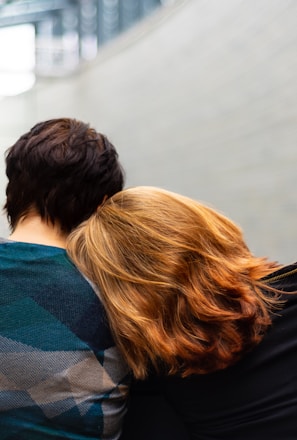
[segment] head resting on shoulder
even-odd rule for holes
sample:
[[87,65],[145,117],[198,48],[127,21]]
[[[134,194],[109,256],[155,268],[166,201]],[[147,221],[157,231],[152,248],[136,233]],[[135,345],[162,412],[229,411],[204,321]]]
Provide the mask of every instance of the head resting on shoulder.
[[87,124],[78,120],[69,118],[59,118],[38,123],[28,132],[22,135],[6,153],[6,172],[8,179],[6,191],[6,202],[4,207],[12,232],[20,220],[33,212],[39,216],[45,221],[59,226],[63,232],[67,234],[79,224],[90,216],[102,202],[106,198],[111,196],[123,188],[124,180],[123,170],[118,160],[118,153],[107,137],[93,129]]
[[80,268],[99,288],[101,297],[105,305],[115,337],[136,377],[144,378],[151,367],[186,376],[195,373],[203,374],[218,370],[233,364],[246,352],[259,343],[270,321],[270,312],[275,300],[273,296],[265,294],[262,290],[261,278],[274,270],[276,265],[263,258],[255,258],[249,250],[239,227],[226,217],[212,208],[184,196],[153,187],[134,187],[118,193],[106,201],[91,218],[69,236],[68,251],[71,257]]

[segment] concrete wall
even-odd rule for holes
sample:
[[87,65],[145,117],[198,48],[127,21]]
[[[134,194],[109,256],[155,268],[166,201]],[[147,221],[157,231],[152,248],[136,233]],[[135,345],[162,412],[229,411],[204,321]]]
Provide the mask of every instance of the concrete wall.
[[[103,49],[95,61],[70,78],[39,82],[32,92],[0,101],[0,141],[1,153],[23,133],[38,121],[53,117],[70,116],[85,120],[107,134],[117,147],[127,172],[127,185],[156,185],[200,199],[218,208],[240,224],[244,230],[248,244],[255,253],[268,256],[285,263],[297,259],[297,227],[297,198],[294,189],[297,160],[297,87],[296,28],[297,2],[293,0],[192,0],[173,3]],[[5,177],[4,164],[0,161],[0,200],[4,200]],[[1,222],[2,235],[8,233],[4,217]]]

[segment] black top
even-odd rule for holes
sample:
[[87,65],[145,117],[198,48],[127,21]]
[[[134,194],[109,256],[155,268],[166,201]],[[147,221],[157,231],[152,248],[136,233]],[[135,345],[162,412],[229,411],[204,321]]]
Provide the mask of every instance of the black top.
[[[155,432],[150,433],[150,438],[156,440],[178,439],[221,440],[297,440],[297,294],[288,294],[284,293],[297,290],[297,263],[278,270],[267,278],[269,283],[284,292],[283,297],[286,301],[284,307],[274,315],[272,325],[259,345],[235,365],[215,373],[204,375],[194,375],[184,379],[172,377],[158,383],[159,392],[163,391],[168,401],[184,423],[187,433],[180,428],[178,417],[172,415],[168,427],[168,433],[164,434],[165,427],[158,431],[158,421],[154,419]],[[130,428],[129,439],[143,440],[148,438],[144,430],[140,434],[140,428],[145,425],[144,420],[150,420],[150,412],[141,411],[141,406],[137,405],[138,416],[133,418],[133,410],[128,415],[127,433]],[[150,387],[150,382],[135,385],[133,398],[136,403],[142,393],[143,402]],[[154,411],[162,419],[161,413],[156,406]],[[133,437],[133,432],[138,427],[137,436]],[[152,390],[152,394],[156,389],[156,385]]]

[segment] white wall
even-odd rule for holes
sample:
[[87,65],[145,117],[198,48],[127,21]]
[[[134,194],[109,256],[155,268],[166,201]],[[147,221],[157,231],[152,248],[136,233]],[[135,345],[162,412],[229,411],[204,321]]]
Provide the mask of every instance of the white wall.
[[[243,226],[249,246],[258,254],[266,254],[285,263],[297,259],[297,227],[297,198],[294,189],[297,160],[297,91],[296,24],[297,4],[296,0],[193,0],[178,2],[155,15],[103,49],[97,60],[78,74],[63,80],[44,81],[29,93],[0,101],[0,146],[2,151],[38,121],[53,117],[70,116],[85,120],[107,134],[117,147],[127,172],[127,185],[147,184],[165,187],[208,202],[226,213]],[[2,162],[0,194],[4,200],[5,177]],[[2,220],[2,232],[6,231],[6,223]]]

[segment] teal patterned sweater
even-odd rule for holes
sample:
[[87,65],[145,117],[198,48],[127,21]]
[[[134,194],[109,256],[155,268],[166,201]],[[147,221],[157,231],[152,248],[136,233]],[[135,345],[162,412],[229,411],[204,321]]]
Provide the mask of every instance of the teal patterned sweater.
[[114,345],[101,302],[91,286],[71,263],[63,249],[54,247],[1,240],[0,245],[0,440],[12,440],[107,439],[111,440],[118,439],[120,435],[122,420],[125,413],[129,378],[128,370]]

